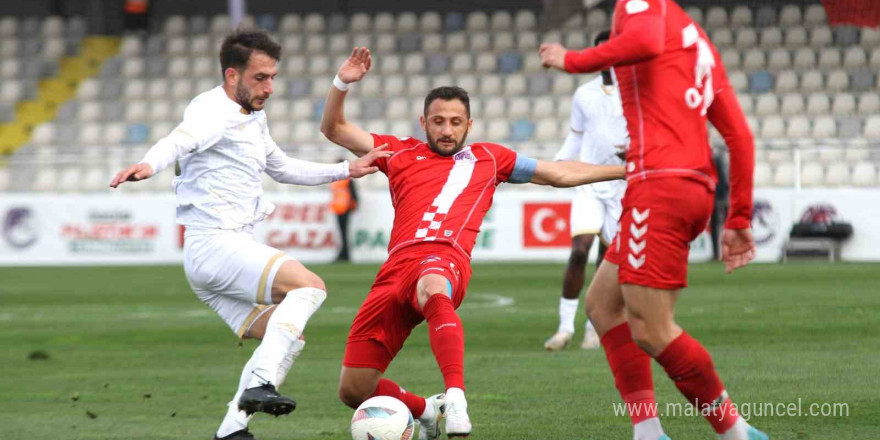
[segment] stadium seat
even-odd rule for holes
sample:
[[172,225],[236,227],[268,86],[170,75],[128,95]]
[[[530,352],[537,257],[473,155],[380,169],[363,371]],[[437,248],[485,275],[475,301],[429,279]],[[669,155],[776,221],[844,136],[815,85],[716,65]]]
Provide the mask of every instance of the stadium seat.
[[574,91],[577,86],[576,78],[571,75],[555,75],[553,78],[552,94],[559,95],[570,96]]
[[[776,93],[787,93],[795,91],[798,87],[798,83],[799,83],[797,75],[793,70],[785,70],[776,74],[775,89]],[[731,77],[731,83],[733,80],[731,75]]]
[[0,67],[0,78],[14,78],[18,77],[21,65],[20,61],[15,58],[4,59],[4,61]]
[[493,12],[491,17],[490,24],[490,28],[494,31],[506,31],[512,28],[513,24],[513,18],[510,12],[503,10]]
[[425,33],[429,33],[438,32],[442,31],[443,25],[443,21],[441,16],[438,12],[430,11],[422,14],[420,19],[419,28],[421,32]]
[[754,171],[754,178],[753,182],[755,187],[766,187],[771,185],[772,179],[772,173],[771,168],[769,164],[756,161]]
[[487,138],[496,141],[505,141],[509,139],[511,134],[510,127],[510,123],[505,119],[495,119],[489,121],[486,132]]
[[185,34],[187,25],[185,16],[180,15],[173,15],[168,17],[165,21],[164,28],[164,33],[168,36],[179,36]]
[[540,38],[541,43],[561,43],[563,39],[563,36],[561,32],[557,30],[552,30],[543,33]]
[[10,173],[7,167],[2,167],[0,170],[0,192],[5,193],[10,192],[11,182]]
[[19,22],[17,17],[11,16],[4,16],[0,18],[0,36],[6,38],[15,36],[18,30],[18,26]]
[[864,137],[868,139],[873,141],[880,140],[880,116],[876,115],[872,115],[867,118],[865,122],[864,133]]
[[474,32],[475,31],[483,31],[489,28],[489,22],[488,17],[486,13],[481,11],[475,11],[469,13],[466,18],[465,27],[468,31]]
[[759,95],[755,104],[755,114],[759,116],[765,116],[778,114],[779,104],[776,95],[772,94],[762,94]]
[[546,118],[538,121],[535,128],[533,139],[540,142],[555,141],[558,136],[558,130],[557,121],[552,118]]
[[513,33],[504,31],[499,31],[494,33],[492,44],[492,50],[498,52],[514,50],[516,46],[516,40]]
[[823,89],[824,85],[824,79],[821,73],[817,70],[810,70],[803,74],[801,81],[801,90],[804,92],[815,92]]
[[809,120],[803,116],[796,116],[789,119],[786,131],[786,136],[790,139],[800,139],[809,137],[811,133],[811,125]]
[[801,178],[801,185],[804,187],[816,187],[820,186],[824,183],[825,171],[822,165],[817,162],[805,162],[802,167],[800,176]]
[[867,116],[873,114],[880,113],[880,96],[876,93],[867,93],[860,96],[858,110],[859,114]]
[[716,46],[720,48],[733,45],[733,34],[730,28],[723,27],[716,29],[711,32],[710,39]]
[[146,124],[139,123],[137,124],[133,124],[128,126],[126,133],[125,139],[125,143],[138,145],[147,143],[149,139],[150,135],[150,127]]
[[824,7],[819,4],[814,4],[806,7],[804,15],[804,24],[808,26],[813,27],[824,25],[827,23],[827,19]]
[[731,48],[722,51],[721,56],[723,64],[729,69],[735,69],[740,67],[741,63],[741,58],[739,50]]
[[517,74],[512,74],[504,77],[504,90],[505,96],[522,96],[526,95],[527,89],[527,82],[524,76]]
[[423,99],[430,90],[430,85],[427,76],[417,75],[419,76],[411,76],[408,81],[407,94],[410,96],[419,97]]
[[853,114],[856,109],[856,101],[854,95],[847,93],[839,93],[834,95],[831,113],[836,116],[845,116]]
[[852,69],[860,67],[867,65],[867,54],[864,48],[856,46],[846,48],[844,55],[843,65],[845,68]]
[[876,167],[873,163],[867,162],[859,162],[854,165],[852,175],[851,181],[854,186],[861,187],[871,187],[877,185],[877,172]]
[[738,49],[743,50],[753,48],[757,45],[758,37],[756,31],[752,28],[741,28],[736,33],[735,45]]
[[479,87],[480,91],[479,94],[484,97],[499,95],[502,93],[503,81],[501,77],[497,75],[482,75],[480,78],[480,83]]
[[860,31],[858,27],[850,26],[835,26],[832,31],[833,38],[836,45],[840,47],[846,47],[858,45],[860,38]]
[[825,26],[818,26],[811,31],[810,40],[810,45],[816,48],[821,48],[826,47],[832,44],[833,40],[833,36],[831,31],[829,27]]
[[735,71],[730,71],[728,76],[731,85],[735,91],[740,92],[745,92],[748,88],[748,76],[742,71],[737,70]]
[[413,12],[406,11],[408,12],[403,12],[398,16],[396,26],[396,31],[399,33],[408,33],[417,31],[419,28],[419,20],[417,15]]
[[703,14],[702,10],[699,7],[692,6],[685,8],[686,14],[693,20],[701,25],[704,23]]
[[863,28],[861,34],[860,45],[865,48],[872,48],[877,46],[880,42],[880,29],[876,28]]
[[753,19],[753,15],[752,10],[749,6],[741,5],[735,7],[730,15],[730,25],[734,27],[742,27],[751,26]]
[[849,87],[849,76],[846,71],[839,69],[835,69],[829,73],[826,83],[826,91],[831,92],[839,92],[847,90]]
[[136,101],[129,101],[126,105],[124,120],[130,122],[138,122],[146,120],[148,115],[147,106],[146,102],[138,100]]
[[781,29],[777,27],[773,26],[762,29],[760,35],[760,41],[761,47],[765,49],[772,48],[776,47],[781,45],[783,41],[783,35]]
[[517,119],[524,118],[528,117],[530,113],[530,109],[531,105],[528,98],[520,97],[510,98],[507,112],[507,116],[512,119]]
[[830,101],[828,97],[825,93],[817,92],[809,95],[806,108],[807,114],[816,116],[817,115],[823,115],[828,114],[830,107]]
[[850,90],[854,92],[869,92],[874,86],[874,75],[872,69],[865,67],[860,67],[850,71],[851,74],[850,79]]
[[755,105],[754,100],[752,96],[748,94],[743,93],[737,95],[740,105],[744,113],[748,115],[753,113]]
[[50,122],[40,124],[34,128],[31,137],[31,142],[36,146],[40,147],[50,145],[52,144],[55,136],[55,125]]
[[818,139],[831,139],[837,137],[837,129],[836,122],[831,116],[821,116],[815,120],[812,133],[812,137]]
[[727,26],[728,18],[727,10],[720,6],[711,6],[707,11],[705,18],[705,28],[716,28],[720,27]]
[[576,31],[581,30],[585,28],[585,22],[584,15],[579,13],[575,13],[569,15],[567,19],[566,19],[561,27],[567,31]]
[[793,67],[797,69],[812,69],[816,68],[816,54],[814,50],[808,47],[804,47],[797,49],[794,56]]
[[149,115],[149,119],[153,122],[161,122],[170,120],[172,111],[170,102],[166,101],[154,101],[150,106]]
[[827,70],[837,67],[841,65],[841,58],[840,51],[836,49],[832,48],[825,48],[820,51],[818,67]]
[[455,12],[446,14],[445,25],[445,29],[450,32],[459,31],[465,29],[465,19],[463,14]]
[[746,51],[744,55],[742,64],[744,69],[752,71],[757,70],[761,70],[765,67],[766,63],[766,59],[764,51],[758,48],[753,48]]
[[765,71],[757,71],[748,75],[749,90],[753,93],[767,93],[773,89],[774,79],[770,73]]
[[95,79],[90,78],[82,81],[77,89],[77,93],[76,95],[78,99],[87,100],[93,100],[98,98],[100,91],[101,84]]
[[845,186],[850,183],[850,170],[848,164],[841,162],[836,162],[829,165],[826,172],[824,184],[827,186],[834,187]]
[[304,31],[309,34],[312,34],[324,32],[326,25],[325,19],[323,15],[315,13],[311,13],[306,15],[303,21],[302,26]]
[[114,146],[122,145],[126,137],[126,126],[122,123],[118,122],[114,122],[105,125],[103,131],[103,137],[99,142],[105,145]]
[[480,54],[476,58],[474,68],[476,72],[483,73],[491,73],[496,71],[497,67],[497,59],[495,55],[491,53],[485,52]]
[[506,101],[502,98],[496,96],[492,96],[485,100],[485,105],[483,111],[483,117],[490,119],[497,118],[501,118],[505,116],[507,112],[507,105]]
[[790,49],[803,46],[809,42],[807,32],[805,28],[799,26],[795,26],[785,30],[785,35],[784,39],[786,47]]
[[522,52],[527,51],[531,51],[538,48],[538,36],[535,32],[529,31],[525,31],[517,34],[516,39],[516,49]]
[[792,61],[790,52],[786,48],[778,47],[770,52],[768,63],[768,68],[772,71],[778,71],[790,68]]
[[792,163],[783,163],[776,166],[774,170],[773,179],[773,185],[777,187],[791,187],[794,183],[794,171]]
[[766,139],[782,139],[785,135],[785,125],[784,120],[780,117],[772,114],[764,119],[761,125],[761,138]]
[[545,96],[535,98],[531,110],[531,117],[535,120],[543,118],[552,117],[555,113],[555,102],[553,98]]
[[577,49],[581,49],[592,45],[587,42],[587,35],[583,32],[578,32],[576,31],[567,33],[564,37],[564,41],[563,45],[568,48]]
[[871,148],[867,146],[867,143],[862,143],[852,142],[846,144],[845,157],[846,160],[851,163],[868,160],[871,155]]
[[537,23],[537,19],[535,13],[530,10],[519,10],[515,17],[514,27],[517,31],[530,30],[534,29]]
[[522,65],[522,60],[520,54],[516,52],[505,52],[500,55],[498,59],[498,69],[499,73],[510,74],[520,72]]
[[850,139],[860,137],[862,130],[862,120],[860,117],[850,116],[846,116],[837,118],[838,130],[838,136],[842,139]]

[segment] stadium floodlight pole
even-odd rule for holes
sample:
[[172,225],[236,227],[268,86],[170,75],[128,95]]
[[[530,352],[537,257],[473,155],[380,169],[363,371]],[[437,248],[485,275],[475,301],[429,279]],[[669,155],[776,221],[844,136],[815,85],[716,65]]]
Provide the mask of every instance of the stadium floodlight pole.
[[228,7],[230,19],[231,26],[233,29],[236,28],[243,19],[245,15],[246,7],[246,0],[228,0]]

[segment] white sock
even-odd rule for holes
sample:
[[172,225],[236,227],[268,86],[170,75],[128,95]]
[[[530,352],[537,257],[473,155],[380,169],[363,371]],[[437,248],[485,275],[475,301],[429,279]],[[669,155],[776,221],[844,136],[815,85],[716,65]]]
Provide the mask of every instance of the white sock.
[[302,337],[294,342],[290,353],[283,359],[278,371],[275,381],[276,388],[280,388],[283,384],[290,369],[304,349],[305,341]]
[[314,288],[301,288],[290,291],[276,308],[268,322],[265,334],[261,344],[259,352],[248,388],[256,387],[268,382],[277,382],[282,366],[289,354],[293,352],[295,344],[299,340],[310,317],[320,306],[326,297],[326,291]]
[[560,297],[559,310],[560,321],[559,325],[558,332],[574,333],[574,324],[579,302],[579,299],[567,299],[563,297]]
[[420,420],[431,421],[435,416],[435,410],[433,405],[426,399],[426,403],[425,408],[419,419]]
[[718,434],[719,440],[748,440],[748,428],[751,426],[740,416],[732,427],[722,434]]
[[228,404],[228,408],[227,413],[220,426],[216,434],[219,439],[232,433],[246,428],[253,415],[249,416],[243,411],[238,411],[238,401],[242,393],[250,382],[252,377],[252,372],[255,366],[260,346],[258,346],[244,367],[240,379],[237,391],[233,399]]
[[633,426],[634,431],[633,438],[635,440],[657,440],[665,434],[661,426],[659,418],[654,417],[641,421]]
[[461,388],[453,387],[447,389],[445,394],[445,398],[447,402],[458,402],[462,403],[465,407],[467,406],[465,397],[464,392]]

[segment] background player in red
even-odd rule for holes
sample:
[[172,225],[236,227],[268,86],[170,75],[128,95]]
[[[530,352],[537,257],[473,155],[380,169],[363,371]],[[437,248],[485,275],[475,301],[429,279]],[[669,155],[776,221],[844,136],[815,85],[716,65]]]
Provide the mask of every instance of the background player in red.
[[731,209],[722,238],[722,256],[728,272],[747,264],[754,256],[755,249],[750,227],[754,151],[753,139],[719,57],[704,31],[672,0],[619,0],[615,6],[612,38],[605,44],[578,52],[567,50],[559,44],[543,44],[539,52],[543,65],[574,73],[592,72],[615,67],[632,144],[627,153],[627,190],[624,197],[620,231],[588,290],[587,310],[599,334],[620,394],[629,407],[635,439],[666,439],[657,417],[650,367],[650,356],[662,366],[684,396],[701,410],[721,439],[761,440],[768,437],[740,418],[715,369],[708,351],[674,322],[674,305],[682,288],[686,286],[688,244],[705,229],[712,210],[715,175],[706,126],[707,117],[726,139],[731,155]]
[[[624,176],[623,166],[597,166],[579,162],[543,162],[522,156],[500,145],[488,143],[464,144],[472,123],[467,92],[457,87],[439,87],[428,94],[420,121],[428,142],[369,133],[345,120],[343,106],[349,85],[363,78],[372,66],[370,52],[365,48],[357,48],[339,70],[327,99],[320,129],[330,140],[361,156],[384,144],[393,152],[392,157],[375,163],[388,176],[395,217],[389,248],[389,258],[378,273],[375,283],[354,320],[348,337],[339,386],[340,400],[354,408],[371,396],[388,395],[402,400],[420,421],[420,439],[436,438],[440,435],[439,422],[445,411],[447,436],[467,436],[472,431],[464,395],[464,335],[461,321],[455,311],[463,300],[470,275],[470,254],[483,219],[491,204],[495,189],[501,182],[528,183],[566,187],[620,178]],[[427,320],[431,347],[444,378],[447,393],[426,399],[409,393],[382,375],[414,327]]]

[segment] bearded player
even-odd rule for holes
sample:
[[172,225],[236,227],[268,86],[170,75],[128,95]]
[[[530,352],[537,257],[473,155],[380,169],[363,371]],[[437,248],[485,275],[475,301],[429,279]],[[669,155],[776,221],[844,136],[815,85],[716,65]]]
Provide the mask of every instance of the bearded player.
[[755,247],[750,228],[754,155],[753,138],[716,50],[703,30],[673,0],[617,0],[611,39],[605,44],[578,52],[568,51],[559,44],[543,44],[538,52],[544,65],[572,73],[593,72],[615,67],[631,141],[626,158],[628,188],[625,194],[619,232],[589,288],[587,299],[588,314],[599,334],[618,389],[630,412],[635,439],[667,439],[657,418],[650,362],[652,356],[664,369],[681,393],[705,416],[721,440],[761,440],[769,437],[749,425],[736,411],[706,349],[674,322],[674,304],[687,282],[688,246],[706,227],[712,212],[716,177],[706,127],[707,118],[722,134],[730,150],[731,209],[722,237],[722,257],[729,273],[754,259]]
[[[365,48],[357,48],[339,70],[327,98],[320,130],[330,139],[361,157],[386,143],[393,152],[392,158],[376,160],[376,164],[388,177],[395,217],[389,248],[389,256],[354,320],[347,341],[339,387],[339,397],[347,406],[356,407],[371,396],[388,395],[403,401],[420,421],[420,439],[436,439],[440,434],[439,420],[444,416],[447,437],[467,436],[472,432],[464,391],[464,334],[461,321],[455,311],[464,298],[471,273],[470,255],[483,219],[490,207],[496,187],[501,183],[532,183],[565,187],[622,178],[624,166],[599,166],[578,162],[546,162],[534,160],[493,143],[464,143],[472,124],[467,91],[457,87],[439,87],[427,95],[420,123],[429,141],[367,133],[344,118],[344,100],[350,86],[364,77],[371,67],[371,53]],[[426,399],[408,392],[382,375],[414,327],[427,320],[430,345],[444,379],[446,392]]]

